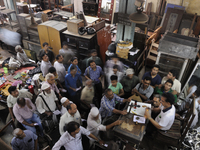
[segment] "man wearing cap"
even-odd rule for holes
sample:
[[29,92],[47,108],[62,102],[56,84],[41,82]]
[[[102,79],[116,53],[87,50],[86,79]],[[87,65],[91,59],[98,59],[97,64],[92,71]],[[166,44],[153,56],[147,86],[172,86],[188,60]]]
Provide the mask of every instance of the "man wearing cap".
[[78,112],[76,104],[72,103],[71,103],[67,105],[67,112],[63,115],[61,116],[59,126],[59,131],[62,136],[64,133],[64,129],[63,129],[65,125],[66,124],[67,124],[72,121],[74,121],[80,124],[81,124],[81,117],[79,111]]
[[36,105],[37,109],[40,114],[46,114],[47,116],[51,116],[56,109],[56,103],[58,108],[62,108],[61,107],[58,102],[58,99],[48,83],[44,82],[42,85],[41,89],[42,91],[38,96],[35,103],[36,103]]
[[67,112],[67,108],[66,108],[68,104],[73,103],[72,101],[69,101],[69,99],[65,97],[63,97],[60,101],[62,105],[61,111],[61,115],[63,115]]
[[132,68],[128,68],[126,71],[126,76],[125,76],[121,79],[121,83],[123,87],[124,91],[124,96],[122,97],[126,98],[130,97],[132,95],[131,93],[133,88],[139,83],[139,79],[138,77],[134,75],[134,70]]

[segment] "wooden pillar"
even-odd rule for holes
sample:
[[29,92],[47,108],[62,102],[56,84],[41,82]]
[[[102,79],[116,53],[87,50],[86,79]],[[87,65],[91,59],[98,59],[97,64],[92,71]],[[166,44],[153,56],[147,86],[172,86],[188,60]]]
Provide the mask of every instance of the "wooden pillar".
[[[132,43],[134,40],[135,23],[131,23],[131,26],[125,25],[118,23],[117,29],[117,33],[116,42],[120,40],[127,40],[125,39],[131,40]],[[129,15],[136,12],[135,0],[120,0],[119,3],[119,13],[122,13],[129,14]]]

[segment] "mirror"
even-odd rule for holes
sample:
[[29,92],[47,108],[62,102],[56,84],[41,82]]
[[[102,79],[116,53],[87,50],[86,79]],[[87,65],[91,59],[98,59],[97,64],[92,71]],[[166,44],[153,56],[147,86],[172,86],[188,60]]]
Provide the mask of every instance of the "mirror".
[[113,9],[114,0],[99,0],[98,15],[98,17],[106,20],[111,21]]

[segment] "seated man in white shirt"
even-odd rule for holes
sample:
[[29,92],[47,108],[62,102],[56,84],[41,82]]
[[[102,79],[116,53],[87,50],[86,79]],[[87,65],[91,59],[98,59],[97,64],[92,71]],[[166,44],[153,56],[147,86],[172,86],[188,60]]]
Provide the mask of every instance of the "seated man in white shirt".
[[69,99],[65,97],[63,97],[60,101],[62,105],[61,111],[61,115],[63,115],[67,112],[67,108],[66,108],[68,104],[73,103],[72,101],[69,101]]
[[67,112],[63,115],[61,116],[59,126],[59,131],[62,136],[64,133],[64,129],[62,128],[66,125],[64,124],[67,124],[72,121],[74,121],[80,124],[81,124],[81,117],[79,111],[78,112],[76,104],[72,103],[71,103],[67,105]]
[[173,90],[173,94],[176,95],[180,93],[181,89],[181,85],[180,81],[179,81],[176,79],[178,76],[177,70],[173,69],[171,69],[168,74],[167,76],[163,77],[162,82],[161,80],[161,85],[160,86],[164,85],[167,80],[170,79],[173,81],[173,86],[170,88]]
[[90,137],[99,142],[100,145],[103,145],[103,141],[99,140],[97,137],[92,134],[87,130],[81,126],[80,127],[79,123],[73,121],[71,122],[70,122],[64,127],[65,131],[63,135],[60,138],[55,144],[52,149],[53,150],[60,150],[60,149],[63,145],[65,148],[65,150],[83,150],[82,141],[82,134]]
[[161,99],[161,108],[160,106],[161,111],[155,119],[151,118],[151,116],[148,110],[148,108],[146,108],[145,115],[150,122],[149,123],[147,127],[146,132],[147,134],[151,134],[154,131],[158,129],[162,130],[166,130],[165,131],[170,129],[174,122],[176,109],[175,108],[173,104],[175,100],[173,95],[170,93],[163,93]]

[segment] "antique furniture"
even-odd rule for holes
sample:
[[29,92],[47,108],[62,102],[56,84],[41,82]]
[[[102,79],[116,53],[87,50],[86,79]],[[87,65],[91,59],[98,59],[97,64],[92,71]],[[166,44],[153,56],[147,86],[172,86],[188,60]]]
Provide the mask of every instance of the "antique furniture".
[[41,45],[38,43],[33,42],[26,40],[23,39],[22,42],[25,50],[26,49],[31,50],[37,53],[36,54],[38,57],[39,53],[40,49],[41,49]]
[[67,24],[63,22],[61,22],[50,20],[52,21],[47,21],[43,23],[38,25],[38,30],[39,36],[41,47],[44,47],[41,45],[45,42],[46,42],[50,45],[49,46],[53,48],[52,50],[54,53],[54,55],[58,55],[59,53],[60,48],[61,50],[61,33],[67,29]]
[[17,6],[19,13],[24,13],[29,14],[29,12],[28,5],[26,4],[18,4]]
[[16,16],[16,12],[14,10],[8,9],[3,9],[5,10],[1,10],[0,13],[0,14],[4,14],[4,15],[8,16],[10,25],[13,30],[13,27],[18,25],[16,22],[12,21],[11,16],[11,14],[15,14]]
[[99,0],[98,11],[98,17],[102,19],[104,19],[108,21],[111,21],[112,20],[113,10],[114,2],[116,1],[112,0],[111,1],[109,0]]
[[68,31],[74,33],[78,34],[79,27],[84,27],[84,21],[80,19],[71,19],[67,21],[67,23]]
[[73,14],[73,4],[69,4],[69,5],[62,6],[61,9],[61,10],[69,12],[72,12]]
[[98,8],[98,4],[94,2],[82,2],[83,4],[83,8],[85,16],[86,15],[96,16],[97,14]]

